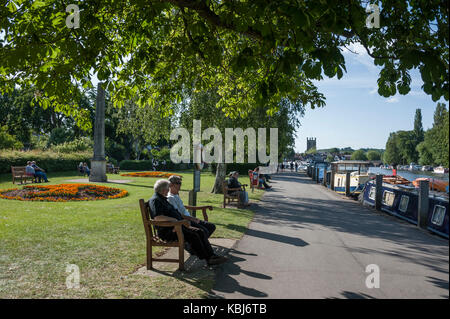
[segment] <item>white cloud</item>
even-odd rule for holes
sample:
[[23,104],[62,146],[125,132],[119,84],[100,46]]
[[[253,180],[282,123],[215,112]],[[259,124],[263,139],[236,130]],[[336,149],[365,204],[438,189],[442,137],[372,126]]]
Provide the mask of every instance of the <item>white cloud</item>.
[[378,91],[378,87],[374,87],[369,93],[371,95],[373,95],[377,93]]
[[397,103],[399,102],[399,98],[396,96],[390,98],[385,102],[390,103]]
[[374,63],[373,58],[369,56],[366,49],[359,43],[352,43],[346,47],[342,48],[343,52],[342,52],[347,62],[350,59],[365,66],[366,66],[369,71],[374,71],[378,70],[378,67],[374,65]]

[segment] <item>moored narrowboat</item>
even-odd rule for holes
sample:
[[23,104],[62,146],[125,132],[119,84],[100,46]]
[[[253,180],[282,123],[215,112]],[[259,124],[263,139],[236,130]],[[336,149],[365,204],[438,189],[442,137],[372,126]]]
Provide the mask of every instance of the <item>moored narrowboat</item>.
[[[402,219],[415,225],[418,225],[418,206],[419,198],[417,188],[411,184],[407,185],[403,183],[394,184],[389,182],[387,179],[383,179],[382,192],[382,211]],[[448,193],[434,191],[430,191],[428,212],[427,229],[432,232],[448,239],[449,237],[449,197]],[[376,185],[374,180],[370,180],[365,186],[360,199],[364,205],[375,206],[375,193]]]
[[346,180],[346,173],[350,171],[350,193],[353,195],[359,195],[362,191],[365,184],[373,177],[368,172],[370,167],[374,166],[372,162],[368,161],[338,161],[331,163],[331,169],[335,172],[334,177],[334,190],[338,193],[345,194]]

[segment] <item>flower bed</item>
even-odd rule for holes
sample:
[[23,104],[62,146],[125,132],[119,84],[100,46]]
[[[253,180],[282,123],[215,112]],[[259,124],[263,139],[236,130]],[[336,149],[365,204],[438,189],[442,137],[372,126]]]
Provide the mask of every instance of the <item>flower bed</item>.
[[47,201],[56,202],[79,201],[87,201],[120,198],[129,195],[126,190],[90,184],[58,184],[56,185],[47,185],[43,186],[39,185],[33,185],[25,186],[21,189],[12,189],[0,190],[0,198],[27,201]]
[[168,178],[173,175],[180,176],[180,175],[172,173],[163,172],[155,171],[151,171],[149,172],[137,172],[121,174],[121,176],[141,177],[159,177]]

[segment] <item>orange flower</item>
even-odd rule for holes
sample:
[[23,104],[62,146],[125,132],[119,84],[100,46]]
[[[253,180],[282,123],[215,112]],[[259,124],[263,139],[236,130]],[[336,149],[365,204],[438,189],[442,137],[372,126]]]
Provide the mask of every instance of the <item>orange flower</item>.
[[160,177],[167,178],[174,175],[179,176],[181,176],[177,174],[164,172],[154,171],[150,171],[152,172],[135,172],[131,173],[121,174],[121,176],[142,177]]
[[89,184],[61,184],[57,185],[48,185],[44,186],[38,185],[23,186],[22,190],[27,191],[20,196],[9,196],[9,193],[19,190],[15,189],[0,190],[0,198],[21,200],[63,202],[85,200],[98,200],[112,198],[120,198],[128,195],[127,191],[121,189]]

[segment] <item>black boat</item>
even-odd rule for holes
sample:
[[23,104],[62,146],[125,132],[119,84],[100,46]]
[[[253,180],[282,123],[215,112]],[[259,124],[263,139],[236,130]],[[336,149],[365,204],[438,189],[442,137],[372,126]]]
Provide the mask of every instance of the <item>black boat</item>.
[[[415,225],[418,225],[418,206],[419,198],[417,188],[411,185],[393,184],[383,182],[382,189],[382,211],[407,221]],[[449,237],[449,193],[430,191],[429,200],[429,207],[427,225],[427,229],[432,232],[448,239]],[[375,193],[376,185],[374,180],[370,180],[365,186],[360,199],[364,205],[375,206]]]

